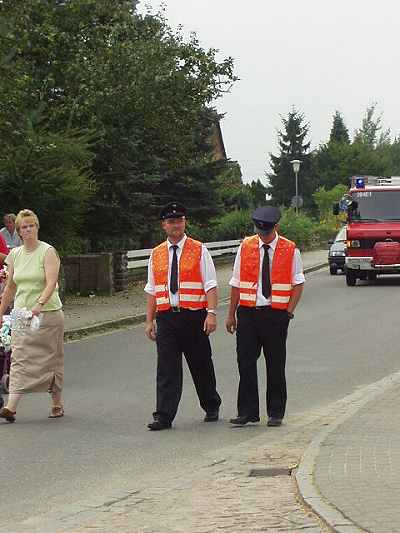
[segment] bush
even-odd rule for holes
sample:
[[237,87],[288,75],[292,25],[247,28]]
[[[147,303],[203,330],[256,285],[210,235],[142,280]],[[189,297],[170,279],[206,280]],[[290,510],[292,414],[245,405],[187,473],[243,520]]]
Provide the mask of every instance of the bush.
[[316,232],[317,224],[312,218],[303,213],[296,214],[293,209],[285,209],[282,213],[282,217],[280,221],[280,228],[279,233],[289,239],[294,241],[298,247],[298,248],[303,250],[312,248],[316,243],[316,235],[318,237]]
[[338,231],[342,225],[339,221],[333,218],[328,219],[320,221],[316,228],[316,234],[320,243],[322,244],[326,244],[328,240],[333,239]]
[[186,234],[192,238],[198,240],[202,242],[209,242],[214,240],[214,229],[212,223],[206,227],[201,226],[189,220],[188,220],[186,224]]
[[251,214],[250,210],[235,210],[224,215],[216,220],[216,224],[213,230],[213,240],[218,241],[241,239],[245,236],[254,234],[254,227],[251,218]]
[[56,248],[60,256],[75,255],[84,254],[89,252],[90,248],[88,239],[83,237],[72,236],[65,241]]
[[125,251],[130,250],[141,249],[140,243],[137,239],[133,239],[128,236],[117,237],[109,236],[110,237],[103,236],[98,242],[97,240],[96,246],[91,248],[90,252],[104,252]]

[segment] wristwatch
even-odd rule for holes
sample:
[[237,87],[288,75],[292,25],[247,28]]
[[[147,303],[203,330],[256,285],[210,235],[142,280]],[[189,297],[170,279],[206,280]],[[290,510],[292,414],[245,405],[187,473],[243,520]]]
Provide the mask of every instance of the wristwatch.
[[293,319],[295,315],[292,313],[288,311],[287,312],[287,316],[288,314],[289,319]]
[[38,299],[37,303],[42,306],[45,305],[43,301],[39,300]]
[[216,316],[217,314],[216,310],[214,309],[207,309],[207,313],[208,313],[212,314]]

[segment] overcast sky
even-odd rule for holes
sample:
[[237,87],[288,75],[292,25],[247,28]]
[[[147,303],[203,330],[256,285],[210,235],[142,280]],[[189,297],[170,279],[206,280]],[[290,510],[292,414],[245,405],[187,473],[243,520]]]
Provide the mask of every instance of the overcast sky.
[[[281,128],[280,115],[287,115],[292,106],[303,112],[310,125],[310,139],[314,148],[328,139],[334,112],[338,109],[343,115],[350,134],[360,125],[367,106],[376,101],[378,111],[383,112],[383,124],[397,134],[400,130],[400,82],[399,66],[400,2],[396,0],[334,0],[288,0],[282,1],[264,0],[165,0],[167,18],[172,26],[183,25],[185,33],[195,31],[203,47],[220,49],[220,57],[231,56],[235,59],[236,75],[241,78],[233,87],[231,93],[219,100],[216,106],[219,111],[227,114],[221,124],[228,157],[240,163],[245,182],[260,178],[265,183],[264,172],[269,169],[268,152],[277,153],[277,129]],[[152,0],[150,5],[157,7],[161,2]]]

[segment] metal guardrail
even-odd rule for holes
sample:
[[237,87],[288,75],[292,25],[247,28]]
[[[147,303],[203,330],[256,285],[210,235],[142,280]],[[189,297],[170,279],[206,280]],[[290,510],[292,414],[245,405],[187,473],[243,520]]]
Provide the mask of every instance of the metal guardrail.
[[[229,240],[231,241],[210,242],[204,243],[208,250],[209,250],[212,257],[216,257],[226,255],[232,255],[236,253],[242,240]],[[133,250],[127,251],[128,264],[127,267],[131,272],[134,269],[147,267],[149,259],[152,249],[141,249],[139,250]]]

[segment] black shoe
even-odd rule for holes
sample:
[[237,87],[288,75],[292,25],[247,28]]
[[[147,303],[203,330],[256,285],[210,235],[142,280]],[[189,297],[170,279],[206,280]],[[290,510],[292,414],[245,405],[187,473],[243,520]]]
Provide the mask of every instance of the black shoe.
[[243,415],[238,417],[230,419],[230,423],[237,425],[244,425],[250,422],[255,423],[255,422],[259,422],[260,420],[259,416],[251,416]]
[[208,411],[207,410],[206,415],[204,418],[204,422],[213,422],[218,421],[219,417],[219,411],[218,409],[213,411]]
[[170,422],[156,418],[155,420],[147,425],[148,429],[154,431],[158,431],[171,428],[171,422]]
[[272,427],[278,427],[282,425],[282,419],[280,418],[275,417],[271,417],[268,419],[267,426]]

